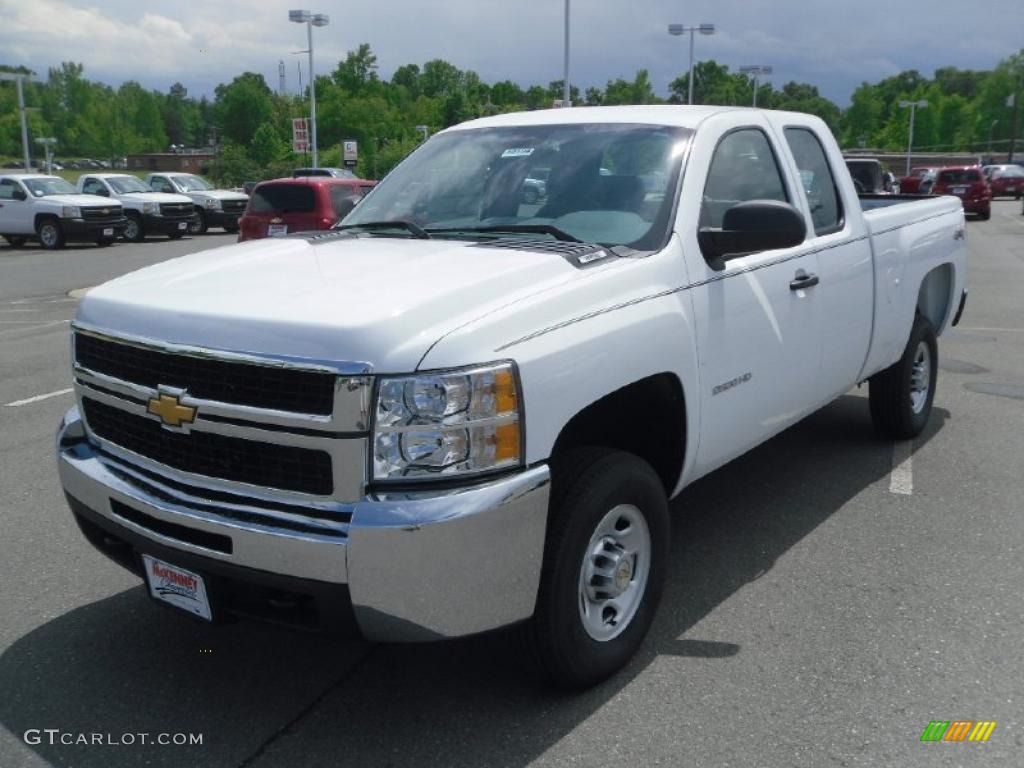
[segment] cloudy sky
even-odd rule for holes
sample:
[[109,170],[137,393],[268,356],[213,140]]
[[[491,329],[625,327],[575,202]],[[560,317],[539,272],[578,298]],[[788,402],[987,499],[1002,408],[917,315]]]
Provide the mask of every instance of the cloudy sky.
[[[717,24],[717,35],[697,38],[697,59],[712,58],[735,69],[744,64],[772,64],[776,86],[792,80],[816,83],[824,94],[844,106],[860,81],[873,81],[912,67],[929,75],[936,67],[989,68],[1024,45],[1024,0],[693,0],[572,0],[572,83],[579,86],[604,85],[609,78],[632,77],[638,68],[647,68],[660,95],[667,95],[667,83],[687,68],[687,39],[668,36],[667,22]],[[272,88],[278,87],[278,61],[285,60],[289,91],[297,87],[296,62],[301,60],[305,82],[305,57],[290,54],[305,47],[305,28],[287,22],[287,11],[304,0],[0,0],[0,64],[24,64],[42,73],[65,59],[83,63],[88,77],[115,84],[131,78],[160,91],[180,80],[193,95],[211,94],[214,86],[245,70],[263,73]],[[318,72],[329,71],[348,49],[367,41],[378,56],[381,76],[387,78],[400,64],[443,58],[464,69],[474,69],[487,81],[509,78],[526,85],[562,78],[564,0],[363,0],[316,0],[311,10],[330,14],[331,26],[314,30]]]

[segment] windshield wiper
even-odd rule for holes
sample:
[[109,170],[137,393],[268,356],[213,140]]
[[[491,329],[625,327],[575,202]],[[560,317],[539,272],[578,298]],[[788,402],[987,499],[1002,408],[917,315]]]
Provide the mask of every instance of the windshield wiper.
[[505,225],[495,225],[472,227],[430,228],[424,231],[433,234],[452,233],[492,233],[496,234],[507,233],[546,234],[560,241],[580,243],[579,239],[561,229],[549,224],[509,224]]
[[407,221],[401,220],[387,220],[385,221],[375,221],[369,222],[337,225],[332,229],[339,230],[361,229],[369,231],[384,229],[404,229],[417,239],[431,239],[431,235],[425,230],[417,225]]

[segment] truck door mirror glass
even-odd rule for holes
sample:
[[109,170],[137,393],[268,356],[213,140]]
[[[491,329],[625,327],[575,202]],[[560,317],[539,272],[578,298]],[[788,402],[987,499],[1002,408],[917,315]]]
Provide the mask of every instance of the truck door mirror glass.
[[776,200],[753,200],[739,203],[725,210],[721,228],[703,227],[698,231],[698,239],[703,255],[713,269],[723,269],[727,260],[751,253],[792,247],[802,243],[806,236],[806,223],[803,215],[788,203]]

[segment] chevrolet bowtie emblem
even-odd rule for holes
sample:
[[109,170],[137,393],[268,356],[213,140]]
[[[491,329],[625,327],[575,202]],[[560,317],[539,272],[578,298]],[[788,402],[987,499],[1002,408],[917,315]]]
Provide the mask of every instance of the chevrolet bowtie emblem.
[[161,393],[158,396],[149,400],[147,409],[149,413],[159,416],[165,425],[176,427],[194,422],[196,415],[196,408],[182,405],[177,396]]

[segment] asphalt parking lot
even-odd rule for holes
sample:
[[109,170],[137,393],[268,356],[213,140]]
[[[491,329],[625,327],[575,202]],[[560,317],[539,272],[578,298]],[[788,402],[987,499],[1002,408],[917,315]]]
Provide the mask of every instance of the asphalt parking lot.
[[[78,302],[68,292],[180,254],[235,242],[226,234],[106,248],[74,246],[60,252],[0,247],[0,715],[0,766],[420,766],[1024,766],[1024,222],[1019,202],[997,201],[989,222],[969,222],[971,298],[960,326],[940,341],[940,375],[932,425],[911,447],[883,442],[871,431],[865,390],[856,390],[749,454],[696,483],[676,501],[669,581],[659,615],[642,652],[625,671],[595,690],[572,696],[545,691],[525,674],[504,636],[425,646],[342,644],[252,623],[209,628],[151,604],[140,583],[93,551],[74,526],[57,482],[51,435],[69,405],[68,324]],[[22,735],[31,728],[90,734],[203,734],[198,746],[27,744]],[[992,720],[998,723],[987,743],[921,743],[920,736],[930,720]]]

